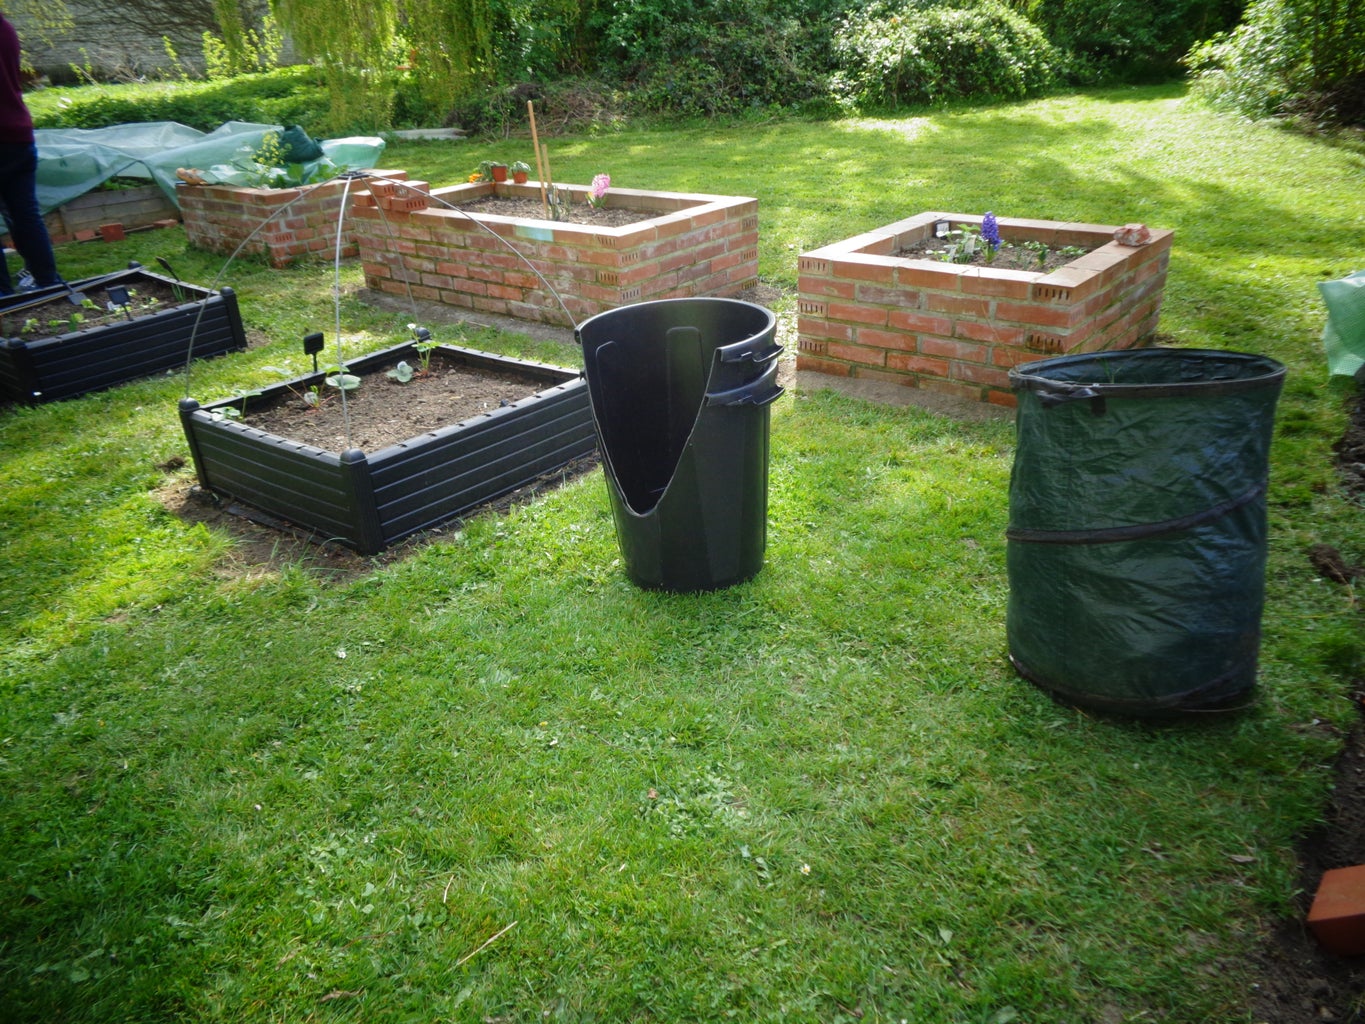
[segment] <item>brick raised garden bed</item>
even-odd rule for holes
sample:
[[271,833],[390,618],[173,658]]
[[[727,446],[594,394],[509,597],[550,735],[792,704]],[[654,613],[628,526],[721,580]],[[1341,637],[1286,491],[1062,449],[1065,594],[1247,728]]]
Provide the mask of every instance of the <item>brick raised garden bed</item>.
[[[585,380],[578,371],[450,346],[439,346],[433,354],[476,370],[508,371],[539,381],[540,390],[507,405],[368,453],[356,448],[336,453],[267,432],[225,414],[225,410],[242,405],[239,397],[202,405],[190,397],[180,401],[180,416],[201,487],[237,498],[273,516],[348,545],[363,554],[375,554],[406,536],[437,525],[596,450],[596,440]],[[416,364],[420,358],[410,345],[399,345],[347,363],[349,372],[362,375],[402,357]],[[297,395],[322,382],[325,372],[268,387],[252,400],[266,402],[291,392]]]
[[1131,347],[1145,342],[1156,331],[1173,236],[1170,230],[1152,229],[1148,243],[1133,247],[1113,241],[1114,226],[999,218],[999,228],[1006,241],[1038,241],[1052,247],[1079,246],[1093,250],[1048,274],[898,256],[894,254],[933,236],[937,222],[980,226],[980,216],[929,212],[802,254],[799,266],[799,368],[839,376],[880,379],[1002,405],[1015,405],[1007,371],[1018,363],[1047,356]]
[[[656,214],[623,227],[478,214],[483,227],[449,206],[493,195],[540,200],[538,185],[473,183],[432,190],[415,181],[409,190],[376,187],[374,195],[359,197],[351,218],[368,286],[378,291],[436,301],[472,310],[564,325],[565,312],[536,274],[499,239],[509,243],[547,279],[577,321],[618,306],[654,299],[734,295],[757,282],[757,199],[611,188],[605,204]],[[587,186],[566,186],[574,203],[585,203]]]
[[[342,198],[346,191],[347,179],[334,179],[318,185],[295,188],[253,188],[218,184],[177,186],[180,210],[189,243],[201,249],[232,256],[245,241],[242,252],[265,256],[273,266],[282,267],[305,255],[335,256]],[[358,251],[349,234],[350,214],[343,223],[348,235],[343,240],[341,256],[354,257]],[[406,179],[406,171],[386,170],[368,172],[389,179]],[[365,189],[365,182],[351,179],[349,192],[353,196]]]

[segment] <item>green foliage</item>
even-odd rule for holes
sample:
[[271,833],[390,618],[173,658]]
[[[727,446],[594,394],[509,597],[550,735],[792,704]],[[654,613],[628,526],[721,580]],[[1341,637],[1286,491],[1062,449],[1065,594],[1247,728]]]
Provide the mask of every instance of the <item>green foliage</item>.
[[874,107],[932,103],[968,97],[1018,98],[1041,91],[1056,80],[1062,59],[1037,27],[994,0],[963,7],[953,0],[915,0],[905,5],[876,4],[859,10],[845,21],[835,42],[842,62],[837,85],[845,98]]
[[223,82],[184,82],[169,84],[102,86],[76,90],[53,89],[34,94],[31,109],[38,128],[93,128],[148,121],[174,121],[208,132],[231,120],[280,125],[301,124],[320,134],[328,113],[328,96],[315,68],[295,66],[261,74],[236,76]]
[[1180,58],[1195,43],[1235,24],[1245,0],[1012,0],[1010,5],[1039,26],[1053,44],[1076,58],[1073,70],[1086,79],[1128,81],[1169,77],[1178,70]]
[[781,0],[695,0],[683,5],[657,0],[629,4],[619,0],[598,13],[595,23],[600,30],[602,64],[631,85],[632,99],[641,109],[703,116],[771,105],[794,106],[824,93],[823,77],[831,66],[829,25],[841,10],[833,3],[788,3]]
[[323,75],[329,98],[328,129],[334,132],[349,125],[373,132],[389,125],[394,101],[393,71],[396,54],[398,17],[396,5],[368,0],[273,0],[272,8],[282,27],[288,32],[300,54],[314,60]]
[[220,34],[216,36],[207,32],[203,33],[202,50],[207,76],[211,80],[223,80],[239,74],[273,70],[277,66],[284,39],[272,15],[266,15],[259,30],[247,27],[244,21],[239,0],[215,0],[214,8],[220,27]]
[[405,0],[402,36],[407,48],[406,61],[423,97],[438,108],[448,108],[456,97],[490,76],[494,59],[493,41],[494,21],[486,0]]
[[1259,0],[1247,9],[1245,20],[1233,32],[1221,34],[1193,49],[1185,61],[1197,74],[1197,92],[1210,102],[1253,116],[1293,115],[1323,125],[1365,125],[1365,11],[1353,0]]

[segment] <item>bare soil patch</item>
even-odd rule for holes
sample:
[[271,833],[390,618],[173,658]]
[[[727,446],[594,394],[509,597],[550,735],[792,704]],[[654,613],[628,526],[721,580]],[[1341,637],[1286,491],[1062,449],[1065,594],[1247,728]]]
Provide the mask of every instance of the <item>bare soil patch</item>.
[[[450,426],[510,404],[552,386],[541,379],[512,371],[475,368],[445,358],[436,350],[425,373],[420,371],[406,384],[385,376],[399,360],[359,376],[363,384],[342,394],[339,388],[324,385],[319,392],[319,405],[307,404],[308,391],[286,392],[270,398],[247,398],[243,422],[267,432],[337,453],[352,447],[372,452],[445,426]],[[409,366],[417,367],[417,357],[408,357]]]
[[[606,227],[623,227],[660,216],[659,212],[630,209],[612,205],[595,207],[585,202],[575,202],[567,205],[564,220],[569,223]],[[460,209],[470,212],[525,219],[550,219],[543,204],[538,200],[496,196],[491,196],[459,204]]]

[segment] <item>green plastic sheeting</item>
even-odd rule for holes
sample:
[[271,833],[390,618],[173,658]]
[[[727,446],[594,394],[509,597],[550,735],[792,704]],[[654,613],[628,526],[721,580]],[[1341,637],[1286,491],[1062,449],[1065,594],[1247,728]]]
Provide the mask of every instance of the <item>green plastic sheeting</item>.
[[1342,279],[1318,283],[1318,287],[1328,309],[1328,320],[1324,328],[1322,339],[1331,375],[1355,375],[1365,363],[1365,269]]
[[[38,149],[37,192],[40,208],[45,213],[94,189],[112,177],[149,178],[178,206],[176,170],[183,167],[197,169],[207,182],[242,185],[250,184],[250,173],[242,167],[260,147],[266,133],[278,132],[287,143],[302,130],[245,122],[228,122],[208,134],[171,121],[119,125],[100,129],[42,129],[34,132]],[[374,168],[386,144],[379,137],[352,137],[316,143],[322,155],[301,165],[307,175],[323,169],[319,181],[346,170]]]
[[1285,374],[1284,366],[1267,357],[1233,352],[1152,348],[1062,357],[1018,366],[1009,374],[1018,398],[1016,455],[1011,477],[1007,559],[1010,589],[1006,627],[1011,661],[1023,676],[1066,701],[1106,710],[1147,715],[1215,708],[1237,701],[1255,684],[1267,541],[1266,492],[1274,410]]

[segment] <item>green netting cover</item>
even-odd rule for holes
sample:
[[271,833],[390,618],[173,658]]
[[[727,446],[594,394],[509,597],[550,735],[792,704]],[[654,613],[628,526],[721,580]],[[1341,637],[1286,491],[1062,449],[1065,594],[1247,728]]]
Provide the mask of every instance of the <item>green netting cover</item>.
[[1328,319],[1323,332],[1322,339],[1331,375],[1355,375],[1365,362],[1365,269],[1342,279],[1318,283],[1318,287],[1328,309]]
[[1202,350],[1142,349],[1065,357],[1020,365],[1009,374],[1017,395],[1017,447],[1010,485],[1007,632],[1011,660],[1022,675],[1062,698],[1101,709],[1148,714],[1226,706],[1254,686],[1263,600],[1267,529],[1265,499],[1274,410],[1286,369],[1272,359],[1250,354]]
[[178,207],[177,168],[197,168],[207,182],[240,185],[250,184],[249,161],[268,132],[278,133],[289,154],[303,156],[316,151],[321,155],[300,161],[304,173],[320,180],[345,170],[373,168],[386,145],[379,137],[354,137],[323,141],[311,140],[297,125],[285,132],[280,126],[230,121],[208,134],[174,122],[151,122],[119,125],[100,129],[44,129],[34,132],[38,150],[37,193],[40,209],[45,213],[98,187],[114,176],[152,179]]

